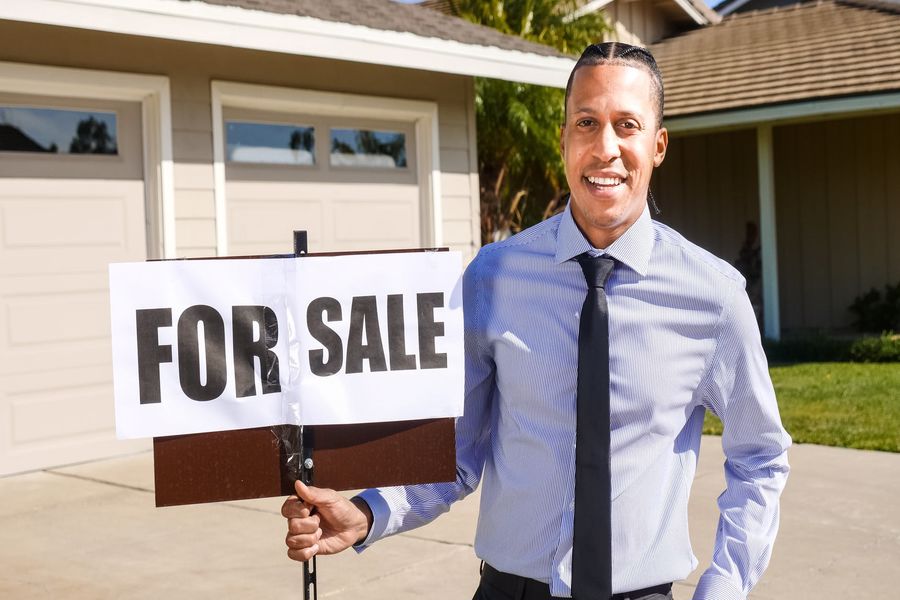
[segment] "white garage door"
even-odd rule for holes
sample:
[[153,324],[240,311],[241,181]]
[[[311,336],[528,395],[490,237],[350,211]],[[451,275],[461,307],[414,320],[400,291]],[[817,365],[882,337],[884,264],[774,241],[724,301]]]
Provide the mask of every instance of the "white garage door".
[[292,230],[308,230],[310,251],[343,251],[418,247],[422,244],[420,196],[417,179],[415,130],[412,122],[404,122],[285,114],[226,108],[223,112],[226,147],[226,188],[229,255],[240,255],[290,252],[292,245]]
[[135,449],[135,445],[115,441],[109,326],[107,266],[109,262],[144,260],[146,247],[140,104],[0,94],[0,475],[86,460]]

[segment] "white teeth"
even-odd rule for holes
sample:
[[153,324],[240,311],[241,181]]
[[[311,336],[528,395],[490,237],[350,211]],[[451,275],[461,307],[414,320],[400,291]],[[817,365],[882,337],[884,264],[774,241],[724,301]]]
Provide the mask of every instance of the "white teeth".
[[613,186],[621,184],[623,180],[617,177],[587,177],[589,182],[595,185],[606,185]]

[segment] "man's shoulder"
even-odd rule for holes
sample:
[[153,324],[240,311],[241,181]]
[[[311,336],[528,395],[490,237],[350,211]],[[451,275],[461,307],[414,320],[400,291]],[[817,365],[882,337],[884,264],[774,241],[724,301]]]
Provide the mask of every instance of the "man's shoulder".
[[745,282],[744,278],[738,270],[729,263],[689,240],[672,228],[654,219],[653,226],[655,243],[662,245],[663,249],[673,257],[692,269],[700,270],[715,283],[731,282],[738,285],[743,286]]
[[473,261],[473,265],[478,266],[496,265],[517,255],[543,255],[554,256],[556,249],[556,238],[562,214],[558,214],[503,240],[487,244],[481,248]]

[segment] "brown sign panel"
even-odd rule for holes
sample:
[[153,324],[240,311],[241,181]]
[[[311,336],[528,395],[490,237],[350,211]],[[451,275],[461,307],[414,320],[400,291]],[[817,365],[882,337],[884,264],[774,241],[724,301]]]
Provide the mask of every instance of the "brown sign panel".
[[[298,476],[296,450],[298,437],[297,426],[281,426],[154,438],[154,460],[157,507],[289,495]],[[316,486],[342,490],[391,485],[402,485],[454,480],[456,476],[455,449],[455,421],[451,418],[413,421],[306,427],[304,433],[313,437],[313,482]]]
[[[154,438],[154,460],[156,503],[158,507],[289,495],[293,493],[293,483],[299,476],[299,426],[279,426]],[[455,420],[451,418],[364,424],[309,426],[304,431],[306,448],[312,448],[313,461],[312,482],[319,487],[347,490],[371,487],[453,481],[456,477],[455,446]],[[431,251],[447,251],[448,248],[319,253],[305,254],[305,232],[295,232],[295,256],[335,256],[339,255]],[[292,254],[249,257],[216,257],[211,260],[234,258],[275,258]]]

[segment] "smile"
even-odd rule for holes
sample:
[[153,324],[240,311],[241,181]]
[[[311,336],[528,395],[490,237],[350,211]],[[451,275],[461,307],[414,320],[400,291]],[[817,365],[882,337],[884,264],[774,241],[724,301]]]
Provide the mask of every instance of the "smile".
[[585,177],[585,180],[597,187],[603,188],[614,187],[622,184],[626,180],[621,177]]

